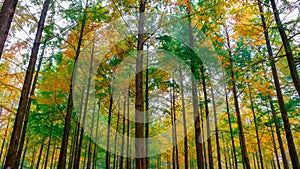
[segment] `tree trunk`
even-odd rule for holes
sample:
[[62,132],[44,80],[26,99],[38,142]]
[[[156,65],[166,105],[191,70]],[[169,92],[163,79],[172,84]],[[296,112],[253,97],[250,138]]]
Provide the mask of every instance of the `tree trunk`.
[[234,72],[234,68],[231,50],[230,43],[229,35],[228,34],[227,29],[226,27],[226,32],[228,49],[229,56],[230,62],[231,79],[232,81],[232,89],[234,98],[234,102],[237,119],[238,126],[239,130],[239,135],[240,143],[242,154],[243,164],[244,164],[246,169],[250,169],[251,168],[247,150],[246,145],[244,133],[242,123],[241,115],[240,111],[238,98],[236,88]]
[[127,152],[126,165],[126,169],[130,169],[131,167],[130,163],[131,165],[131,163],[129,155],[130,151],[129,142],[130,142],[129,138],[130,134],[130,119],[129,121],[130,117],[130,87],[128,88],[127,103],[127,148],[126,146]]
[[138,25],[138,43],[136,65],[136,79],[135,77],[136,83],[136,92],[135,115],[136,113],[135,122],[135,149],[137,158],[136,159],[136,168],[139,169],[145,169],[147,168],[145,158],[145,149],[144,140],[141,138],[144,138],[144,107],[143,86],[143,57],[144,35],[144,27],[145,12],[146,0],[140,0],[139,12]]
[[107,139],[106,144],[107,142],[106,149],[106,169],[110,169],[110,149],[109,151],[110,145],[110,133],[111,117],[112,112],[113,100],[113,89],[111,89],[112,91],[111,90],[110,102],[109,106],[108,121],[107,135]]
[[[117,115],[117,119],[116,130],[114,141],[114,152],[117,152],[116,151],[116,147],[118,146],[117,143],[118,130],[119,126],[120,116],[120,98],[117,100],[119,100],[118,103],[118,108],[117,112],[118,111]],[[113,169],[115,169],[117,165],[117,155],[116,153],[114,154],[113,163]]]
[[24,83],[22,88],[21,95],[19,102],[19,106],[17,112],[13,129],[10,142],[7,156],[6,161],[4,167],[6,168],[10,167],[13,169],[17,157],[18,143],[19,145],[21,131],[27,104],[28,103],[29,93],[33,76],[34,70],[36,63],[39,48],[45,21],[48,9],[50,4],[50,0],[45,0],[43,6],[36,34],[31,52],[30,60],[27,68]]
[[[298,93],[298,94],[300,98],[300,82],[299,77],[294,59],[294,57],[291,49],[290,44],[283,26],[280,18],[278,10],[276,4],[274,0],[271,0],[271,4],[273,11],[274,15],[278,30],[280,34],[283,44],[285,50],[289,68],[292,78],[294,85]],[[296,149],[293,149],[295,150],[291,152],[292,162],[293,168],[295,169],[295,167],[300,168],[298,156],[297,157]]]
[[18,1],[19,0],[5,0],[3,3],[0,14],[0,24],[1,22],[0,29],[0,58],[1,60],[2,53],[4,48],[5,42],[7,38],[11,25]]
[[[196,84],[195,79],[192,78],[192,92],[193,110],[194,116],[195,122],[194,120],[195,134],[195,140],[197,159],[197,166],[199,169],[203,169],[204,167],[202,144],[201,140],[199,139],[201,138],[200,121],[198,106],[199,105],[197,92],[197,88]],[[191,8],[190,1],[188,0],[187,4],[188,6],[187,11],[187,15],[189,15],[188,20],[188,25],[189,43],[190,47],[193,47],[194,45],[193,28],[192,26],[190,14],[191,14]],[[194,75],[195,71],[195,66],[192,58],[191,61],[191,71]]]
[[[0,154],[0,162],[2,159],[2,154],[5,146],[7,134],[9,127],[10,123],[9,119],[8,121],[5,132],[3,137],[4,137],[2,142]],[[4,159],[3,160],[4,162]]]
[[[94,100],[93,114],[92,118],[92,122],[90,132],[90,136],[88,148],[88,158],[87,165],[87,169],[90,169],[92,165],[91,166],[92,162],[92,132],[94,128],[95,113],[96,111],[96,100]],[[98,128],[99,127],[96,127],[96,131]],[[94,52],[95,51],[91,52],[94,53]]]
[[216,141],[217,153],[218,169],[222,169],[222,163],[221,159],[220,146],[219,139],[218,128],[217,113],[215,100],[214,96],[214,92],[212,86],[211,87],[211,94],[213,107],[214,115],[215,130],[216,134]]
[[120,162],[119,167],[121,169],[123,169],[123,162],[124,156],[123,158],[124,154],[124,143],[125,145],[124,141],[125,137],[124,139],[126,124],[125,116],[126,114],[126,97],[124,97],[123,114],[122,125],[123,123],[122,130],[122,138],[121,145],[122,143],[121,148]]
[[145,110],[146,108],[145,117],[145,139],[146,137],[145,142],[146,159],[146,168],[148,168],[149,164],[150,157],[149,159],[148,155],[149,147],[148,143],[149,131],[149,73],[148,69],[149,59],[149,44],[147,47],[146,65],[146,72],[145,91]]
[[39,154],[37,162],[36,169],[40,168],[39,167],[39,166],[41,159],[42,154],[44,145],[44,143],[42,143]]
[[49,154],[50,148],[52,137],[53,123],[51,125],[50,134],[48,142],[46,155],[45,160],[45,164],[44,169],[47,169],[47,165]]
[[257,121],[255,112],[254,107],[253,99],[251,93],[250,86],[249,89],[249,95],[251,104],[251,108],[253,116],[254,123],[255,127],[256,137],[259,154],[260,160],[261,169],[264,169],[264,165],[262,156],[261,145],[260,139],[258,131]]
[[[174,145],[173,150],[174,152],[173,157],[174,161],[173,164],[173,168],[179,169],[180,168],[179,166],[178,153],[179,155],[178,151],[177,138],[176,119],[176,115],[175,98],[175,85],[174,76],[173,78],[173,82],[172,82],[173,84],[171,96],[171,115],[172,119],[173,133],[173,142],[174,140],[173,147]],[[174,158],[175,156],[175,160]]]
[[270,105],[273,118],[276,132],[277,138],[279,144],[279,148],[280,148],[282,160],[284,165],[284,169],[289,169],[289,167],[285,151],[283,143],[281,136],[280,127],[279,127],[276,113],[273,103],[271,99],[271,97],[269,97],[269,101]]
[[21,163],[20,168],[21,169],[25,167],[23,167],[24,163],[26,154],[28,145],[29,139],[27,139],[25,147],[23,154]]
[[182,113],[183,119],[184,135],[184,155],[185,169],[188,169],[189,168],[188,161],[188,142],[187,131],[186,120],[185,103],[184,97],[185,97],[184,93],[182,75],[182,71],[180,68],[179,72],[180,70],[180,83],[181,95],[181,99]]
[[[56,151],[56,145],[54,145],[52,157],[51,158],[50,169],[52,169],[53,164]],[[70,165],[70,164],[69,163],[69,165]]]
[[[61,145],[58,164],[58,169],[65,169],[66,167],[66,160],[68,144],[69,135],[71,124],[71,118],[73,106],[73,77],[75,74],[75,66],[77,63],[77,62],[80,52],[83,36],[86,20],[86,8],[84,11],[83,17],[81,21],[81,26],[80,33],[77,45],[76,53],[74,62],[74,66],[72,72],[70,80],[70,85],[69,89],[70,89],[68,97],[68,101],[67,110],[65,117],[65,121],[64,132]],[[88,0],[86,0],[86,5],[88,5]]]
[[236,152],[234,139],[232,126],[231,122],[230,111],[229,106],[228,95],[226,87],[226,83],[224,86],[225,92],[226,108],[226,112],[228,117],[228,121],[230,130],[231,141],[233,153],[234,163],[235,169],[238,169],[238,165]]
[[[286,137],[288,144],[289,151],[292,163],[293,169],[299,169],[300,167],[299,161],[296,149],[293,138],[293,135],[291,130],[289,121],[282,93],[278,76],[272,50],[271,43],[270,43],[268,31],[263,12],[262,4],[259,0],[258,2],[261,15],[262,24],[264,32],[267,47],[268,51],[270,66],[271,64],[272,73],[276,91],[277,97],[279,104],[280,109],[283,122],[286,135]],[[274,0],[271,0],[272,5],[278,26],[281,36],[285,34],[285,33],[282,27],[277,9]],[[287,55],[292,55],[291,50],[290,52],[288,48],[284,49],[286,50]],[[300,96],[299,90],[298,92],[299,96]],[[288,58],[288,60],[290,59],[292,58]],[[283,167],[287,167],[286,165]],[[293,59],[293,56],[289,56],[292,57]],[[293,80],[295,80],[294,77]],[[284,37],[283,40],[284,42]],[[289,46],[284,46],[287,47]],[[290,68],[291,70],[291,65]]]
[[43,58],[45,49],[46,48],[46,44],[44,44],[41,55],[39,61],[35,76],[33,81],[32,86],[30,93],[30,97],[29,97],[25,112],[24,111],[25,116],[24,119],[23,128],[20,141],[15,164],[15,168],[18,168],[22,152],[26,135],[28,121],[31,105],[33,99],[32,98],[34,95],[38,78],[38,77],[42,63]]

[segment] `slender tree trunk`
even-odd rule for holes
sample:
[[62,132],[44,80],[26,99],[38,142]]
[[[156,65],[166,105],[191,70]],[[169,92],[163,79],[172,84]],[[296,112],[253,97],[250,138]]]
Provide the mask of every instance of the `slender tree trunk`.
[[[203,153],[202,147],[202,143],[200,139],[201,137],[200,122],[198,106],[199,105],[197,92],[197,88],[196,84],[195,79],[192,78],[192,91],[193,109],[194,116],[195,122],[194,120],[195,134],[196,153],[197,155],[197,166],[199,169],[203,169],[204,168]],[[189,43],[190,47],[192,47],[194,46],[193,27],[192,28],[190,13],[191,15],[191,7],[190,2],[191,1],[187,0],[188,9],[187,10],[187,15],[189,15],[188,20],[188,25]],[[194,62],[192,57],[191,60],[191,71],[194,75],[195,71],[195,67]]]
[[123,158],[124,154],[124,148],[125,144],[124,141],[125,137],[124,139],[126,124],[125,116],[126,114],[126,101],[127,101],[126,97],[124,97],[123,114],[122,125],[123,123],[122,130],[122,138],[121,145],[122,143],[121,148],[120,162],[119,167],[121,169],[123,169],[123,162],[124,156]]
[[73,139],[73,143],[72,152],[70,156],[68,168],[71,169],[72,169],[73,166],[75,166],[76,160],[78,153],[77,149],[78,151],[79,137],[80,137],[79,133],[81,130],[80,124],[83,114],[83,104],[84,96],[84,92],[85,90],[83,85],[81,92],[80,107],[79,118],[76,126],[75,133]]
[[[203,151],[204,165],[205,169],[209,168],[208,167],[207,160],[206,145],[204,141],[203,141],[204,137],[205,139],[204,132],[202,132],[201,133],[201,137],[202,137],[200,141],[204,143],[202,143],[201,147],[203,147]],[[204,118],[205,116],[203,111],[203,107],[201,103],[200,102],[201,106],[200,104],[201,121],[201,125],[200,123],[201,127],[201,130],[203,131],[204,127],[203,128],[204,124]],[[199,95],[200,97],[200,93],[199,91]]]
[[130,103],[129,105],[130,101],[130,88],[128,88],[127,103],[127,145],[126,149],[127,151],[126,150],[127,155],[126,162],[126,169],[130,169],[131,163],[129,155],[130,151],[129,142],[130,142],[129,138],[130,134],[130,119],[129,121],[130,117]]
[[91,81],[92,77],[91,77],[93,65],[94,53],[94,47],[93,47],[90,61],[89,70],[88,80],[87,87],[87,93],[86,93],[84,109],[83,113],[83,117],[82,121],[81,130],[79,144],[77,151],[77,154],[74,167],[75,169],[79,169],[80,164],[80,160],[82,145],[84,133],[86,118],[87,110],[89,99],[90,91]]
[[99,142],[98,137],[98,130],[99,126],[100,114],[101,102],[99,99],[99,105],[97,118],[96,129],[97,127],[96,134],[96,140],[94,145],[94,149],[93,164],[93,169],[96,168],[97,160],[98,149],[97,142]]
[[263,156],[262,158],[261,144],[259,135],[258,130],[256,115],[255,113],[253,100],[250,88],[249,86],[249,93],[251,105],[251,108],[253,116],[254,123],[255,127],[256,137],[259,154],[260,160],[261,169],[264,169]]
[[[117,112],[118,110],[117,117],[116,130],[117,132],[115,133],[114,144],[114,152],[116,152],[116,147],[118,146],[117,143],[117,139],[118,133],[117,135],[118,131],[120,118],[120,97],[118,103],[118,108]],[[117,165],[116,162],[117,154],[114,154],[113,163],[113,169],[115,169]]]
[[44,143],[42,143],[39,154],[37,163],[36,168],[37,169],[39,168],[39,166],[41,159],[42,154],[44,145]]
[[[88,148],[88,156],[87,165],[87,169],[90,169],[92,165],[91,166],[92,162],[92,132],[95,127],[94,126],[95,115],[96,109],[96,100],[94,100],[93,114],[92,118],[92,122],[90,132],[90,136]],[[98,128],[99,127],[96,127],[96,131]]]
[[[58,169],[65,169],[66,167],[66,160],[68,144],[69,135],[71,124],[71,118],[73,106],[73,77],[75,74],[75,66],[77,63],[77,62],[80,52],[83,36],[86,20],[86,8],[84,11],[83,17],[81,21],[81,25],[79,38],[78,40],[75,58],[74,62],[74,66],[72,72],[70,80],[70,85],[69,90],[70,88],[68,99],[67,111],[65,117],[65,121],[64,132],[61,145],[59,158],[58,165]],[[88,0],[86,0],[86,4],[88,7]]]
[[[296,149],[293,138],[293,135],[291,130],[289,121],[282,93],[278,76],[272,50],[271,44],[269,38],[268,30],[267,27],[263,13],[262,3],[259,0],[258,2],[261,15],[262,24],[264,32],[267,47],[268,51],[270,66],[271,64],[272,73],[278,100],[282,118],[286,135],[286,137],[288,144],[289,151],[292,163],[293,169],[299,169],[300,167],[299,161]],[[271,0],[272,5],[278,26],[281,36],[285,34],[285,33],[282,27],[277,9],[274,0]],[[291,52],[286,45],[287,48],[285,48],[287,55],[291,55],[292,58],[288,58],[288,60],[292,59],[293,57]],[[290,61],[289,60],[290,69],[291,69]],[[284,167],[288,167],[285,163]],[[298,94],[300,95],[299,91],[298,89]],[[284,36],[282,39],[283,39],[284,42]],[[297,75],[297,72],[293,72],[296,73]],[[294,77],[293,80],[295,80]]]
[[27,139],[25,147],[23,154],[21,163],[20,168],[21,169],[23,168],[24,163],[27,150],[29,139]]
[[208,151],[209,167],[211,169],[215,168],[214,167],[213,162],[212,149],[210,133],[210,127],[209,113],[208,102],[207,92],[206,87],[205,72],[204,68],[205,69],[203,64],[200,65],[201,73],[202,74],[201,76],[203,88],[204,98],[205,111],[206,117],[207,134]]
[[228,95],[226,87],[226,83],[224,86],[225,92],[226,109],[226,114],[227,112],[229,126],[231,139],[232,148],[233,152],[234,162],[235,169],[238,169],[238,165],[236,152],[234,139],[232,126],[231,122],[230,111],[229,106]]
[[135,115],[136,113],[135,122],[135,136],[136,140],[135,145],[136,157],[137,155],[136,162],[136,168],[139,169],[145,169],[148,167],[146,166],[145,149],[144,140],[141,138],[144,138],[144,107],[143,86],[143,52],[144,40],[145,12],[146,0],[140,0],[139,12],[138,25],[138,44],[136,64],[136,96],[135,111],[136,109]]
[[[279,12],[276,5],[275,0],[271,0],[271,4],[273,11],[274,15],[278,30],[280,34],[283,44],[285,50],[289,68],[292,78],[294,85],[298,93],[298,94],[300,98],[300,81],[296,66],[293,54],[291,48],[290,44],[285,31],[279,15]],[[291,155],[293,168],[294,167],[300,168],[299,161],[297,154],[295,148]],[[294,154],[295,152],[296,154]]]
[[149,73],[148,69],[149,59],[149,44],[147,47],[146,65],[146,75],[145,88],[145,110],[146,108],[145,117],[145,143],[146,159],[146,166],[148,169],[149,163],[150,157],[149,159],[148,154],[149,149],[148,151],[149,145],[148,146],[149,129]]
[[46,155],[45,160],[45,164],[44,169],[47,169],[47,165],[49,154],[50,148],[52,137],[53,123],[51,125],[50,134],[48,142]]
[[241,115],[240,111],[238,98],[236,88],[234,72],[233,60],[232,57],[233,57],[231,51],[229,35],[228,34],[227,29],[226,27],[226,32],[228,49],[230,62],[230,69],[231,73],[232,89],[234,98],[234,102],[237,119],[237,121],[239,129],[239,133],[240,143],[242,154],[243,164],[244,164],[246,169],[250,169],[251,168],[247,150],[246,145],[244,133],[242,123]]
[[[87,168],[90,169],[91,163],[91,158],[92,152],[91,154],[92,148],[92,132],[94,127],[94,123],[96,107],[96,100],[94,100],[93,114],[92,118],[92,122],[90,132],[90,136],[88,148],[88,153]],[[89,73],[88,86],[90,86],[93,67],[94,51],[95,45],[94,40],[93,38],[93,42],[91,55],[90,66]],[[88,87],[88,93],[87,93],[89,96],[89,89]],[[86,102],[87,103],[88,101],[88,96]],[[97,127],[96,130],[98,129]]]
[[215,100],[214,96],[214,92],[212,86],[211,87],[211,94],[213,107],[214,115],[215,133],[216,131],[216,141],[217,153],[218,169],[222,169],[222,163],[221,159],[220,146],[219,139],[218,128],[217,113]]
[[281,136],[280,127],[279,127],[276,113],[273,103],[270,96],[269,97],[269,101],[270,105],[273,118],[276,132],[277,138],[279,145],[279,146],[281,153],[281,157],[284,165],[284,169],[289,169],[289,167],[285,151],[283,143]]
[[36,149],[34,146],[32,158],[31,162],[30,169],[33,169],[35,157]]
[[[50,165],[50,169],[52,169],[53,164],[56,151],[56,145],[54,145],[53,152]],[[70,164],[69,163],[69,165],[70,165]]]
[[[0,156],[0,160],[2,160],[2,154],[5,146],[7,134],[9,127],[10,123],[9,119],[8,121],[4,135],[3,141],[1,147]],[[4,159],[3,160],[4,162]]]
[[[18,143],[19,145],[21,131],[27,104],[28,103],[29,93],[33,76],[34,70],[36,63],[39,48],[45,21],[48,9],[50,4],[50,0],[45,0],[44,2],[42,11],[38,25],[38,26],[31,53],[29,64],[27,68],[24,82],[21,93],[21,95],[18,108],[12,133],[10,142],[7,156],[5,164],[5,168],[11,167],[13,169],[17,157]],[[6,22],[2,22],[0,23],[4,23]]]
[[181,101],[182,111],[181,109],[183,118],[184,135],[184,157],[185,165],[185,169],[188,169],[189,168],[188,161],[188,142],[187,131],[186,120],[185,103],[185,98],[183,86],[182,74],[182,70],[180,68],[179,72],[180,70],[180,81],[181,97]]
[[32,86],[30,93],[30,97],[29,97],[25,112],[24,111],[25,116],[24,119],[23,128],[20,141],[15,164],[15,168],[18,168],[22,152],[26,135],[28,121],[31,105],[33,99],[32,98],[34,95],[38,78],[39,73],[41,68],[43,58],[45,49],[46,48],[46,44],[44,44],[41,55],[39,61],[35,76],[33,81]]
[[18,1],[19,0],[5,0],[3,3],[0,14],[0,50],[0,58],[1,60],[2,53],[4,48],[5,42],[7,38],[11,25]]
[[[271,128],[270,126],[271,130],[272,139],[274,150],[275,155],[278,168],[278,169],[282,168],[280,166],[279,155],[278,157],[277,147],[275,139],[274,132],[272,125],[271,124]],[[269,114],[268,115],[269,117]]]
[[106,149],[106,169],[110,169],[110,149],[109,151],[110,147],[110,133],[111,117],[112,112],[113,100],[113,89],[111,89],[112,91],[111,90],[110,102],[109,106],[108,119],[107,137],[107,139],[106,144],[107,142]]
[[[177,136],[176,119],[176,115],[175,98],[175,85],[174,76],[173,78],[173,82],[172,82],[173,84],[171,98],[171,115],[173,116],[172,120],[173,132],[174,139],[173,137],[174,145],[173,149],[175,152],[175,160],[173,164],[173,168],[179,169],[180,168],[179,165],[178,154],[179,156],[178,149],[177,140]],[[174,156],[173,157],[174,159]]]

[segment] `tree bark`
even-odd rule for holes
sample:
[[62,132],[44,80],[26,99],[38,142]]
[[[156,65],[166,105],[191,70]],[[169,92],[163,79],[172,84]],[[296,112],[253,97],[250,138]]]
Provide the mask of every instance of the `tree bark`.
[[[200,120],[198,106],[199,105],[197,92],[197,88],[196,84],[195,79],[192,78],[192,92],[193,110],[194,116],[195,122],[194,120],[195,136],[196,151],[197,157],[197,166],[199,169],[203,169],[204,168],[203,153],[202,147],[202,143],[200,139],[201,137]],[[190,0],[187,0],[187,15],[189,15],[188,20],[188,27],[189,43],[190,47],[193,47],[194,45],[193,28],[192,26],[190,14],[191,14],[191,9]],[[195,67],[192,57],[191,59],[191,71],[194,75],[195,71]]]
[[[283,44],[285,50],[289,68],[292,78],[294,85],[298,93],[298,94],[300,98],[300,82],[299,77],[296,66],[293,54],[291,49],[290,44],[285,31],[279,15],[279,12],[276,5],[275,0],[270,0],[274,15],[278,30],[280,34]],[[296,152],[295,148],[291,155],[292,159],[292,163],[293,167],[295,167],[300,168],[299,161],[297,154],[295,154]],[[260,1],[259,3],[261,3]]]
[[183,86],[182,74],[182,70],[180,68],[179,72],[180,70],[180,81],[181,97],[181,101],[182,111],[181,109],[183,118],[184,135],[184,157],[185,165],[185,169],[188,169],[189,167],[188,159],[189,161],[188,156],[188,140],[187,133],[186,118],[185,103],[184,96],[185,98]]
[[245,139],[242,122],[241,115],[240,111],[238,98],[236,88],[234,72],[234,68],[231,50],[230,43],[229,34],[228,36],[227,27],[225,33],[226,33],[228,49],[230,64],[230,68],[232,85],[232,89],[234,98],[234,102],[237,119],[238,126],[239,130],[239,135],[240,143],[242,154],[243,164],[244,164],[246,169],[250,169],[251,168],[247,150],[246,145]]
[[45,48],[46,48],[46,44],[44,44],[41,55],[39,61],[35,76],[33,81],[30,93],[30,97],[29,97],[25,112],[24,113],[25,115],[23,124],[23,128],[20,141],[15,164],[15,168],[18,168],[22,152],[26,135],[28,121],[31,105],[33,99],[32,98],[34,95],[38,78],[41,67],[44,54]]
[[215,129],[216,135],[216,141],[217,153],[218,169],[222,169],[222,165],[221,156],[220,149],[219,136],[218,132],[219,134],[218,128],[217,113],[215,100],[214,96],[214,92],[212,86],[211,87],[211,94],[213,106],[214,116]]
[[41,159],[42,154],[44,145],[44,141],[41,146],[38,158],[36,168],[37,169],[39,168],[39,166]]
[[45,0],[43,6],[43,7],[38,25],[36,34],[31,52],[31,54],[29,64],[27,68],[25,78],[22,89],[18,108],[12,133],[10,142],[7,156],[4,167],[6,168],[10,167],[13,169],[17,157],[17,153],[18,145],[19,144],[21,131],[27,104],[28,103],[29,93],[33,76],[34,70],[36,63],[39,48],[45,21],[46,19],[48,9],[50,4],[50,0]]
[[136,114],[135,121],[135,148],[136,156],[139,158],[136,158],[136,168],[139,169],[145,169],[147,168],[146,163],[146,158],[142,158],[146,156],[145,151],[145,147],[143,138],[144,138],[144,107],[143,86],[143,54],[144,40],[145,12],[146,0],[140,0],[139,10],[138,27],[138,43],[136,65],[136,76],[135,80],[136,88],[136,93],[135,112],[135,116]]
[[260,160],[261,169],[264,169],[263,156],[262,158],[261,144],[259,135],[258,130],[256,115],[255,113],[254,106],[253,98],[252,97],[250,87],[249,88],[249,94],[251,106],[251,108],[253,116],[254,123],[255,127],[256,137],[259,154]]
[[11,25],[18,1],[19,0],[5,0],[2,6],[0,14],[0,24],[1,22],[0,29],[0,58],[1,60],[2,53],[4,48],[5,42],[7,38]]
[[[68,144],[69,135],[71,124],[71,118],[73,107],[73,77],[75,74],[75,66],[77,63],[77,62],[80,52],[83,36],[86,20],[87,11],[86,13],[87,6],[86,6],[86,8],[84,11],[83,17],[81,21],[81,26],[80,33],[77,45],[76,53],[74,62],[74,66],[72,72],[70,80],[70,85],[69,89],[70,89],[68,97],[68,101],[67,110],[65,117],[65,121],[64,132],[61,145],[58,164],[58,169],[65,169],[66,167],[66,160]],[[86,2],[86,5],[89,5],[88,4],[88,0]]]
[[[299,169],[300,167],[299,161],[296,149],[293,138],[293,135],[291,130],[289,121],[282,93],[278,76],[272,50],[271,44],[269,39],[269,35],[263,11],[262,5],[260,1],[258,1],[259,8],[261,15],[262,24],[264,32],[267,48],[269,57],[268,58],[269,61],[271,66],[272,71],[273,79],[275,86],[277,97],[279,104],[280,109],[286,135],[286,137],[288,144],[289,151],[292,163],[293,169]],[[281,36],[285,34],[285,33],[282,27],[277,9],[274,0],[271,0],[272,5],[278,26],[278,28],[280,31]],[[292,55],[291,50],[290,52],[287,45],[286,51],[287,55]],[[289,59],[287,60],[291,59],[293,58],[287,58]],[[299,95],[300,97],[300,94],[298,90]],[[283,39],[284,41],[284,36]]]

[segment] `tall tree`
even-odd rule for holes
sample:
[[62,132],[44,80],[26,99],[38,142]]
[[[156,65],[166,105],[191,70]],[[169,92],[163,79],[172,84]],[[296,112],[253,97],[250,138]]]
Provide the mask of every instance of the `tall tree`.
[[[294,85],[298,93],[298,94],[300,98],[300,81],[296,66],[295,61],[291,48],[290,43],[285,31],[279,15],[279,10],[278,10],[276,5],[275,0],[270,0],[274,15],[278,30],[280,34],[283,44],[286,54],[286,59],[287,57],[288,64],[292,78]],[[293,159],[295,156],[295,161],[292,160],[293,164],[293,167],[300,167],[299,162],[299,160],[297,154],[293,154]],[[297,151],[295,150],[294,150],[295,152]]]
[[136,158],[136,168],[139,169],[145,169],[147,168],[145,158],[143,158],[145,155],[145,149],[144,142],[142,138],[144,138],[144,107],[143,86],[143,59],[144,37],[145,15],[146,0],[140,0],[139,8],[138,23],[138,40],[137,49],[136,70],[136,75],[135,79],[136,83],[136,92],[135,113],[135,120],[136,118],[135,127],[135,135],[136,141],[135,146],[136,156],[139,158]]
[[17,157],[17,151],[20,139],[21,129],[22,131],[22,126],[27,105],[29,96],[29,93],[36,63],[39,48],[42,36],[42,33],[44,29],[44,25],[46,18],[48,10],[50,4],[50,0],[45,0],[43,4],[43,7],[39,21],[36,34],[31,52],[31,54],[28,66],[26,72],[24,83],[22,88],[21,95],[19,103],[19,105],[16,116],[13,130],[6,159],[5,166],[3,167],[7,168],[9,167],[14,169],[14,165]]
[[229,54],[230,68],[231,82],[234,100],[234,104],[237,118],[237,121],[239,129],[239,135],[241,151],[242,151],[243,164],[246,169],[251,169],[250,162],[246,146],[246,142],[245,139],[243,126],[241,116],[240,110],[238,97],[236,89],[236,83],[235,78],[233,61],[232,56],[233,58],[231,48],[229,35],[227,29],[228,28],[225,28],[225,32],[227,41],[228,52]]
[[[277,97],[279,104],[280,109],[286,135],[289,151],[292,163],[293,168],[296,169],[300,168],[299,160],[294,142],[294,140],[288,116],[283,97],[281,88],[274,59],[273,55],[273,51],[271,45],[268,31],[264,15],[264,13],[261,2],[259,0],[258,2],[259,8],[261,15],[262,27],[263,27],[265,39],[267,47],[268,55],[268,59],[271,66],[272,73],[276,91]],[[278,12],[276,6],[275,1],[271,0],[272,5],[278,26],[282,35],[281,36],[285,34],[281,24]],[[291,51],[287,48],[286,50],[287,54],[291,55],[291,57],[293,57]],[[283,42],[284,40],[286,38],[283,38]],[[289,59],[287,60],[291,59],[293,58],[287,58]],[[287,45],[286,47],[290,46],[286,44]],[[299,95],[300,97],[300,94],[298,90]]]

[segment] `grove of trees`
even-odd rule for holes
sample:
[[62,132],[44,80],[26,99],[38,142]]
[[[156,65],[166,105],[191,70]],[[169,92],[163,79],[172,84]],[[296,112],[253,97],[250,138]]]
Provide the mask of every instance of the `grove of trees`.
[[53,168],[64,169],[95,168],[118,169],[146,169],[150,168],[185,169],[240,169],[300,169],[300,77],[300,3],[296,0],[160,0],[72,0],[0,0],[0,169],[32,168],[41,169]]

